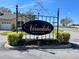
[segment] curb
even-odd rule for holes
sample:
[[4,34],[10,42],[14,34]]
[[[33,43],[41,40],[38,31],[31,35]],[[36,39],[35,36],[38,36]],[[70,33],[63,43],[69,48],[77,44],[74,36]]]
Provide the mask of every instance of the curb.
[[79,45],[79,42],[70,41],[72,42],[69,43],[73,43]]
[[5,43],[4,47],[10,49],[22,49],[23,50],[27,48],[24,46],[12,46],[7,43]]
[[70,44],[64,45],[51,45],[39,46],[34,45],[26,46],[10,46],[9,44],[5,43],[4,47],[10,49],[60,49],[69,48],[73,45]]

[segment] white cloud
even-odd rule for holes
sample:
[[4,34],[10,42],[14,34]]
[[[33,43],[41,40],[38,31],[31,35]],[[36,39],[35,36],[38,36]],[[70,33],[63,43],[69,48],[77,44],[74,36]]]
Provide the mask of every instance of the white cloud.
[[49,0],[38,0],[38,1],[30,3],[29,4],[20,6],[19,8],[27,8],[37,5],[38,3],[47,2]]
[[35,4],[36,3],[28,3],[30,4],[25,4],[21,6],[19,6],[19,11],[21,12],[25,12],[33,8]]
[[19,8],[26,8],[31,7],[35,5],[35,3],[31,3],[29,4],[20,6]]
[[39,4],[48,3],[52,1],[50,0],[39,0],[35,1],[31,2],[33,3],[26,4],[19,6],[19,10],[24,11],[22,10],[26,11],[24,10],[29,10],[35,8],[39,8],[40,7]]

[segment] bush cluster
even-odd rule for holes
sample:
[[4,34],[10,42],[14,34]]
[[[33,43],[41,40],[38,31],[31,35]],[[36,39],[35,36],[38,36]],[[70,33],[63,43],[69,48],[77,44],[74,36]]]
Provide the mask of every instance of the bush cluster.
[[59,32],[59,35],[57,41],[58,39],[59,43],[68,43],[70,38],[70,34],[66,32]]
[[9,33],[8,36],[8,44],[14,46],[20,45],[21,44],[21,40],[23,36],[23,33],[21,32],[16,33],[18,32],[11,32],[13,33]]
[[70,35],[70,34],[66,32],[60,31],[59,34],[58,39],[46,39],[42,40],[44,39],[34,40],[30,40],[30,39],[26,41],[23,41],[22,36],[23,38],[24,33],[22,32],[17,32],[19,33],[15,32],[9,32],[8,35],[8,41],[9,45],[13,46],[26,45],[49,45],[56,44],[54,45],[59,44],[60,44],[64,43],[62,44],[69,43]]

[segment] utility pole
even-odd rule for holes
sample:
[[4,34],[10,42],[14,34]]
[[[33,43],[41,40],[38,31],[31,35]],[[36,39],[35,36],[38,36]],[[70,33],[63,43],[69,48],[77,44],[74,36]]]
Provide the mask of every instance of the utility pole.
[[18,32],[18,23],[17,25],[18,21],[18,5],[16,5],[16,32]]
[[58,40],[59,32],[59,9],[58,7],[57,14],[57,38]]

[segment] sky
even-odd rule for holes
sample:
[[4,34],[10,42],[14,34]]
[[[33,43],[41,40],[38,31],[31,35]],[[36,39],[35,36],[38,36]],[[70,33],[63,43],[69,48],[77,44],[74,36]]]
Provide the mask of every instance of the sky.
[[[65,17],[71,17],[72,18],[74,22],[72,22],[78,24],[79,22],[79,0],[0,0],[0,7],[3,7],[1,6],[8,8],[12,10],[12,12],[13,12],[17,11],[14,9],[17,7],[15,7],[17,3],[19,7],[19,9],[20,12],[25,12],[29,10],[31,10],[37,13],[38,12],[40,12],[41,15],[56,16],[57,12],[57,8],[60,8],[60,19],[64,18]],[[40,6],[41,4],[42,8]]]

